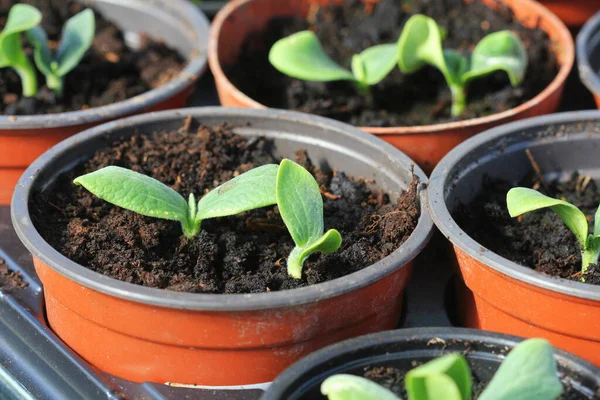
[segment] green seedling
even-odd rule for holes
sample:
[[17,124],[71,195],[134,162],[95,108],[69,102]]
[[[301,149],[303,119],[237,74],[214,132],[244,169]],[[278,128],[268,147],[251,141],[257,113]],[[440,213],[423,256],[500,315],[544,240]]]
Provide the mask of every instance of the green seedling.
[[471,55],[470,60],[455,50],[443,49],[442,42],[445,32],[433,19],[423,15],[414,15],[407,21],[398,42],[397,50],[398,66],[403,73],[414,73],[427,64],[437,68],[441,71],[451,91],[452,97],[452,105],[451,112],[453,116],[460,116],[466,107],[467,86],[473,79],[480,78],[497,71],[502,71],[506,72],[513,87],[521,84],[524,78],[527,66],[527,54],[523,44],[517,35],[509,31],[501,31],[489,34],[477,44]]
[[38,25],[41,21],[43,15],[35,7],[25,4],[16,4],[10,9],[6,24],[0,35],[0,68],[9,67],[13,68],[17,72],[21,79],[23,96],[28,97],[37,95],[38,85],[36,71],[26,55],[22,46],[21,34],[24,33]]
[[68,20],[63,28],[61,40],[54,55],[50,48],[47,35],[43,28],[39,26],[32,27],[27,32],[27,37],[34,47],[34,58],[37,68],[45,75],[47,86],[59,96],[62,96],[64,91],[63,78],[76,67],[92,44],[95,32],[95,18],[94,13],[91,9],[87,9],[75,15]]
[[278,166],[274,164],[269,164],[251,170],[236,177],[209,192],[196,203],[194,194],[190,194],[187,202],[181,195],[164,184],[148,176],[120,167],[110,166],[76,178],[73,183],[82,186],[95,195],[110,203],[146,216],[179,221],[186,237],[192,238],[199,233],[201,223],[203,219],[234,215],[253,209],[276,204],[275,188]]
[[583,282],[589,265],[598,263],[600,253],[600,206],[596,212],[593,233],[589,234],[588,222],[584,213],[575,206],[567,202],[546,196],[533,189],[518,187],[510,190],[507,194],[507,207],[511,217],[516,217],[529,212],[546,208],[549,208],[557,214],[565,224],[575,235],[582,249],[582,274],[581,279]]
[[334,62],[325,52],[316,34],[310,31],[300,31],[276,42],[272,47],[269,54],[269,61],[277,70],[291,77],[303,80],[323,82],[345,80],[354,82],[359,92],[363,95],[369,95],[369,87],[382,81],[391,71],[397,63],[397,53],[395,44],[386,44],[373,46],[353,56],[351,66],[352,72]]
[[314,252],[318,251],[328,254],[337,250],[341,245],[342,239],[338,230],[332,229],[324,233],[323,208],[323,203],[318,184],[310,173],[304,168],[290,160],[286,159],[281,162],[277,175],[276,190],[277,205],[282,218],[296,246],[288,257],[287,264],[288,274],[297,279],[301,279],[303,262]]
[[[502,363],[493,378],[477,399],[482,400],[554,400],[560,396],[563,390],[558,375],[551,345],[545,339],[528,339],[515,346]],[[472,375],[466,359],[462,354],[452,353],[433,360],[408,372],[405,379],[405,386],[409,400],[470,400],[472,392]],[[339,374],[328,378],[321,384],[321,392],[331,400],[401,400],[395,394],[367,379],[351,375]]]

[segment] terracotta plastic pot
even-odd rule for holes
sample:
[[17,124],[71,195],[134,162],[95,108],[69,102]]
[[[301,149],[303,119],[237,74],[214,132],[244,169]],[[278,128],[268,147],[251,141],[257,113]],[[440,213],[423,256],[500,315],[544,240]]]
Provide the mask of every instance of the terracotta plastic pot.
[[572,27],[580,27],[598,11],[600,11],[600,3],[595,0],[540,0],[540,2],[558,16],[563,22]]
[[600,287],[545,275],[506,259],[481,246],[457,225],[451,214],[458,204],[468,204],[482,189],[482,177],[499,178],[511,182],[517,182],[533,171],[525,150],[530,149],[541,169],[549,179],[569,176],[575,170],[600,180],[600,159],[597,152],[600,147],[600,111],[589,111],[557,114],[516,122],[492,129],[466,141],[448,154],[438,165],[431,176],[429,191],[429,205],[435,224],[454,246],[460,274],[464,284],[458,294],[456,313],[462,324],[468,327],[513,334],[525,337],[545,337],[555,345],[600,366]]
[[[326,399],[320,393],[320,385],[328,377],[335,374],[344,373],[363,375],[365,367],[385,366],[407,371],[414,368],[413,361],[426,362],[447,353],[460,352],[465,355],[475,376],[482,382],[489,382],[510,350],[523,339],[517,337],[468,329],[452,328],[414,328],[367,335],[330,346],[306,357],[294,364],[278,377],[265,393],[262,400],[277,400]],[[575,389],[582,397],[591,398],[600,390],[600,369],[572,355],[560,350],[555,350],[555,358],[561,378],[565,384]]]
[[577,59],[579,76],[584,85],[588,88],[593,95],[598,108],[600,108],[600,12],[598,12],[588,21],[584,25],[577,37]]
[[[264,136],[273,139],[277,155],[291,157],[297,149],[305,148],[315,164],[343,170],[351,175],[375,179],[377,185],[395,197],[410,183],[412,160],[388,144],[348,125],[299,113],[269,110],[239,110],[214,107],[153,113],[108,123],[81,133],[62,142],[44,154],[29,167],[16,188],[11,207],[13,225],[19,237],[33,255],[36,270],[43,284],[49,326],[74,350],[98,369],[132,381],[171,382],[218,386],[262,383],[269,381],[295,360],[321,347],[350,337],[396,327],[400,317],[403,291],[411,272],[413,259],[424,247],[432,234],[433,224],[428,214],[424,189],[420,192],[421,214],[416,229],[405,243],[388,257],[360,271],[341,278],[307,287],[279,292],[236,295],[178,293],[134,285],[101,275],[71,261],[52,248],[37,232],[30,218],[28,207],[31,192],[49,187],[60,172],[94,153],[112,140],[137,134],[149,134],[157,130],[178,129],[188,115],[209,126],[226,122],[244,136]],[[416,167],[415,173],[426,187],[427,177]]]
[[[569,30],[557,17],[536,1],[528,0],[501,0],[500,2],[510,6],[524,26],[538,27],[546,32],[554,43],[553,50],[560,66],[558,74],[548,87],[532,99],[512,109],[485,117],[455,122],[432,125],[406,127],[406,126],[382,128],[374,127],[360,127],[366,131],[376,135],[400,149],[412,158],[428,173],[446,153],[462,141],[489,128],[515,120],[555,112],[559,106],[565,81],[572,67],[575,55],[573,41]],[[312,3],[331,4],[335,0],[234,0],[222,9],[214,19],[211,29],[209,48],[209,64],[215,79],[220,101],[223,106],[258,108],[265,108],[265,106],[250,98],[233,85],[224,72],[224,67],[236,63],[245,39],[251,33],[264,30],[270,20],[276,17],[289,16],[305,17]],[[491,7],[499,0],[483,0]]]
[[198,8],[184,0],[124,0],[120,1],[108,0],[86,0],[85,3],[93,7],[117,25],[129,32],[145,32],[180,52],[189,62],[179,75],[165,85],[124,101],[105,106],[92,108],[86,110],[44,115],[20,116],[0,116],[0,205],[9,205],[15,183],[30,163],[46,150],[61,140],[90,127],[121,117],[144,112],[177,108],[185,106],[188,98],[193,92],[197,80],[206,69],[209,22]]

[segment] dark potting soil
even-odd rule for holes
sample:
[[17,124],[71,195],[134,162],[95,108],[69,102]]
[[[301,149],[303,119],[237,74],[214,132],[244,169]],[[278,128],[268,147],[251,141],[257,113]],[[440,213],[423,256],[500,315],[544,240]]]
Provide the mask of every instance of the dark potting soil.
[[3,259],[0,259],[0,289],[23,289],[27,287],[28,283],[24,279],[20,272],[10,270]]
[[[45,77],[38,71],[38,83],[40,90],[35,98],[21,97],[21,81],[15,71],[10,68],[0,69],[0,111],[5,115],[26,115],[55,113],[79,110],[106,105],[125,100],[158,87],[173,79],[184,67],[185,61],[177,52],[143,35],[140,49],[132,49],[126,45],[123,32],[116,26],[104,18],[98,11],[94,10],[96,21],[96,34],[92,47],[78,66],[65,77],[64,97],[59,98],[45,86]],[[42,26],[46,31],[52,43],[57,44],[60,39],[63,26],[70,17],[86,8],[74,0],[0,0],[0,26],[4,27],[10,8],[17,3],[26,3],[37,7],[43,14]],[[26,39],[22,38],[27,50],[31,57],[31,49]]]
[[352,83],[343,81],[327,83],[301,81],[287,77],[270,65],[268,55],[271,46],[278,40],[300,30],[310,29],[315,31],[329,56],[341,65],[349,69],[352,56],[373,45],[396,42],[408,18],[416,13],[432,17],[448,31],[443,47],[456,49],[467,55],[485,35],[500,30],[511,30],[518,34],[526,46],[529,62],[525,80],[519,87],[512,88],[505,73],[499,72],[473,82],[469,88],[468,105],[461,119],[467,119],[498,113],[515,107],[539,94],[557,76],[558,64],[550,49],[552,43],[542,30],[525,28],[516,21],[511,10],[498,3],[498,11],[493,11],[478,0],[382,0],[376,5],[365,5],[361,0],[345,0],[342,6],[315,8],[308,19],[278,18],[271,20],[267,29],[249,36],[235,65],[225,65],[226,76],[244,93],[261,103],[271,107],[297,110],[322,115],[359,126],[412,126],[446,122],[459,119],[450,116],[451,96],[441,72],[432,67],[426,67],[411,75],[402,74],[397,68],[379,84],[372,87],[373,105],[368,105],[363,97],[357,94]]
[[[454,216],[461,228],[476,241],[486,248],[508,259],[548,275],[578,281],[581,277],[581,260],[580,247],[574,235],[553,211],[544,210],[528,213],[518,218],[511,218],[506,207],[506,193],[514,186],[532,187],[547,195],[565,200],[578,207],[585,213],[592,229],[595,213],[600,203],[600,191],[597,183],[587,177],[574,174],[567,182],[547,182],[548,190],[536,179],[528,178],[516,185],[505,181],[485,179],[483,191],[469,204],[458,207]],[[585,275],[585,283],[600,285],[600,265],[591,265]]]
[[295,288],[338,278],[366,267],[389,255],[407,239],[416,226],[419,216],[417,178],[393,205],[386,194],[370,190],[363,179],[349,177],[342,172],[322,170],[313,165],[304,151],[297,151],[296,160],[314,174],[323,192],[325,227],[338,229],[343,237],[342,247],[331,255],[313,254],[305,263],[301,281],[287,277],[286,258],[294,246],[275,206],[259,209],[236,216],[203,221],[200,235],[190,240],[183,236],[179,222],[149,218],[111,205],[71,182],[75,177],[111,165],[122,166],[153,177],[187,197],[189,193],[202,194],[239,174],[261,165],[281,161],[271,153],[272,142],[261,138],[245,138],[234,134],[228,126],[189,128],[189,120],[180,131],[159,131],[150,136],[134,136],[97,152],[90,160],[59,177],[53,189],[35,195],[29,206],[36,228],[49,243],[68,258],[97,272],[131,283],[168,290],[205,293],[241,293],[264,292]]

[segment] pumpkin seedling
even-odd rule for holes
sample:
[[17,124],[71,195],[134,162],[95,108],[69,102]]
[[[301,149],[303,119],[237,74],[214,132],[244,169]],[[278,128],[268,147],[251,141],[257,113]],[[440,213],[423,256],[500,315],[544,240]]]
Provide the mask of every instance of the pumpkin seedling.
[[39,26],[33,27],[27,31],[27,37],[34,47],[34,59],[38,69],[45,75],[47,86],[59,96],[63,96],[63,78],[78,65],[85,54],[92,44],[95,32],[95,19],[94,12],[90,9],[86,9],[73,16],[68,20],[63,28],[61,39],[55,54],[52,54],[49,44],[47,35],[43,28]]
[[73,183],[83,186],[93,194],[110,203],[146,216],[179,221],[186,237],[193,238],[199,233],[201,223],[203,219],[234,215],[253,209],[276,204],[275,185],[278,167],[274,164],[268,164],[251,170],[236,177],[209,192],[196,203],[194,194],[190,194],[187,202],[181,195],[164,184],[150,177],[125,168],[110,166],[76,178]]
[[575,206],[567,202],[546,196],[533,189],[518,187],[510,190],[507,194],[507,207],[511,217],[516,217],[529,212],[546,208],[549,208],[557,214],[565,224],[575,235],[582,249],[582,257],[581,280],[585,282],[585,274],[589,266],[597,263],[600,255],[600,206],[595,214],[593,233],[589,234],[588,222],[584,213]]
[[340,233],[336,229],[331,229],[324,233],[323,209],[323,203],[318,184],[310,173],[301,166],[285,158],[281,163],[277,174],[276,191],[276,199],[280,214],[296,246],[288,257],[287,264],[288,274],[297,279],[301,278],[303,262],[314,252],[318,251],[329,254],[337,250],[341,245],[342,239]]
[[38,25],[41,21],[43,15],[35,7],[25,4],[16,4],[10,8],[5,27],[0,34],[0,68],[11,67],[17,72],[21,80],[23,96],[28,97],[37,95],[38,85],[36,71],[24,52],[22,45],[21,34],[24,33]]
[[360,94],[369,96],[369,87],[382,81],[391,71],[397,63],[396,45],[392,44],[377,45],[369,48],[360,53],[353,56],[351,66],[352,72],[339,65],[326,54],[316,34],[310,31],[301,31],[279,40],[272,47],[269,54],[269,61],[280,72],[294,78],[309,81],[316,81],[323,82],[345,80],[354,82]]
[[[477,399],[482,400],[554,400],[561,395],[563,389],[557,373],[551,345],[545,339],[528,339],[515,346],[502,363],[490,382]],[[405,386],[409,400],[471,400],[472,380],[471,371],[464,356],[458,353],[452,353],[433,360],[408,372],[405,379]],[[339,374],[328,378],[321,384],[321,392],[331,400],[370,400],[374,399],[391,400],[400,400],[400,398],[390,391],[367,379],[352,375]]]
[[506,72],[512,85],[517,86],[521,84],[524,78],[527,66],[527,54],[523,44],[517,35],[509,31],[500,31],[487,35],[476,46],[471,54],[470,60],[455,50],[443,49],[442,40],[445,33],[432,18],[419,14],[413,16],[407,21],[398,42],[398,63],[400,70],[404,73],[412,73],[417,71],[427,64],[437,68],[441,71],[451,91],[452,97],[451,115],[460,116],[466,107],[467,87],[472,80],[483,77],[497,71],[502,71]]

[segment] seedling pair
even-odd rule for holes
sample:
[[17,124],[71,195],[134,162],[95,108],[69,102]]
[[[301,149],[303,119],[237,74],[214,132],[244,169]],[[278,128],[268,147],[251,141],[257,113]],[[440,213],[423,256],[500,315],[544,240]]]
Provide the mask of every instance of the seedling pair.
[[352,57],[352,72],[334,62],[324,51],[316,35],[310,31],[302,31],[280,40],[274,44],[270,51],[269,58],[271,64],[282,73],[298,79],[321,82],[344,80],[353,81],[361,94],[368,96],[370,86],[378,84],[392,71],[396,64],[403,73],[414,73],[427,64],[435,67],[441,71],[452,93],[452,105],[451,112],[453,116],[460,116],[466,105],[466,88],[471,81],[498,71],[506,71],[513,86],[518,86],[523,81],[527,65],[527,54],[521,40],[511,31],[499,31],[484,37],[473,50],[470,60],[455,50],[443,49],[442,41],[447,32],[431,18],[419,14],[411,17],[405,25],[397,43],[376,45]]
[[63,79],[69,72],[77,66],[91,45],[94,37],[95,29],[95,18],[92,9],[87,9],[75,15],[67,21],[63,29],[61,40],[55,53],[51,51],[46,32],[39,25],[42,19],[42,13],[34,7],[26,4],[15,4],[9,12],[6,24],[0,35],[0,68],[13,67],[19,75],[22,83],[22,94],[27,97],[36,96],[38,89],[37,73],[23,49],[21,34],[25,34],[30,42],[34,47],[34,61],[40,72],[45,75],[47,86],[59,96],[63,95]]
[[575,235],[582,249],[582,258],[581,279],[583,282],[589,265],[597,263],[600,255],[600,206],[595,214],[593,233],[589,235],[589,229],[588,222],[584,213],[575,206],[567,202],[546,196],[532,189],[526,188],[518,187],[510,190],[507,194],[507,205],[509,213],[511,217],[516,217],[529,212],[546,208],[549,208],[557,214],[565,224]]
[[[544,339],[528,339],[515,346],[502,363],[487,387],[479,396],[478,400],[554,400],[560,396],[563,389],[558,376],[551,345]],[[461,353],[452,353],[433,360],[408,372],[405,378],[405,386],[409,400],[470,400],[472,393],[472,374],[466,359]],[[328,378],[321,384],[321,392],[331,400],[401,400],[393,392],[367,379],[355,375],[339,374]]]
[[120,167],[110,166],[76,178],[73,183],[83,186],[92,193],[110,203],[146,216],[179,221],[186,237],[193,238],[199,233],[202,221],[206,219],[234,215],[249,210],[277,204],[282,218],[296,246],[289,255],[287,263],[288,274],[297,279],[301,278],[303,262],[314,252],[332,253],[340,247],[342,239],[340,233],[333,228],[324,234],[323,205],[321,194],[317,182],[307,170],[290,160],[284,159],[280,165],[270,164],[255,168],[240,175],[212,190],[196,202],[194,194],[190,194],[187,201],[177,192],[160,182],[148,176]]

